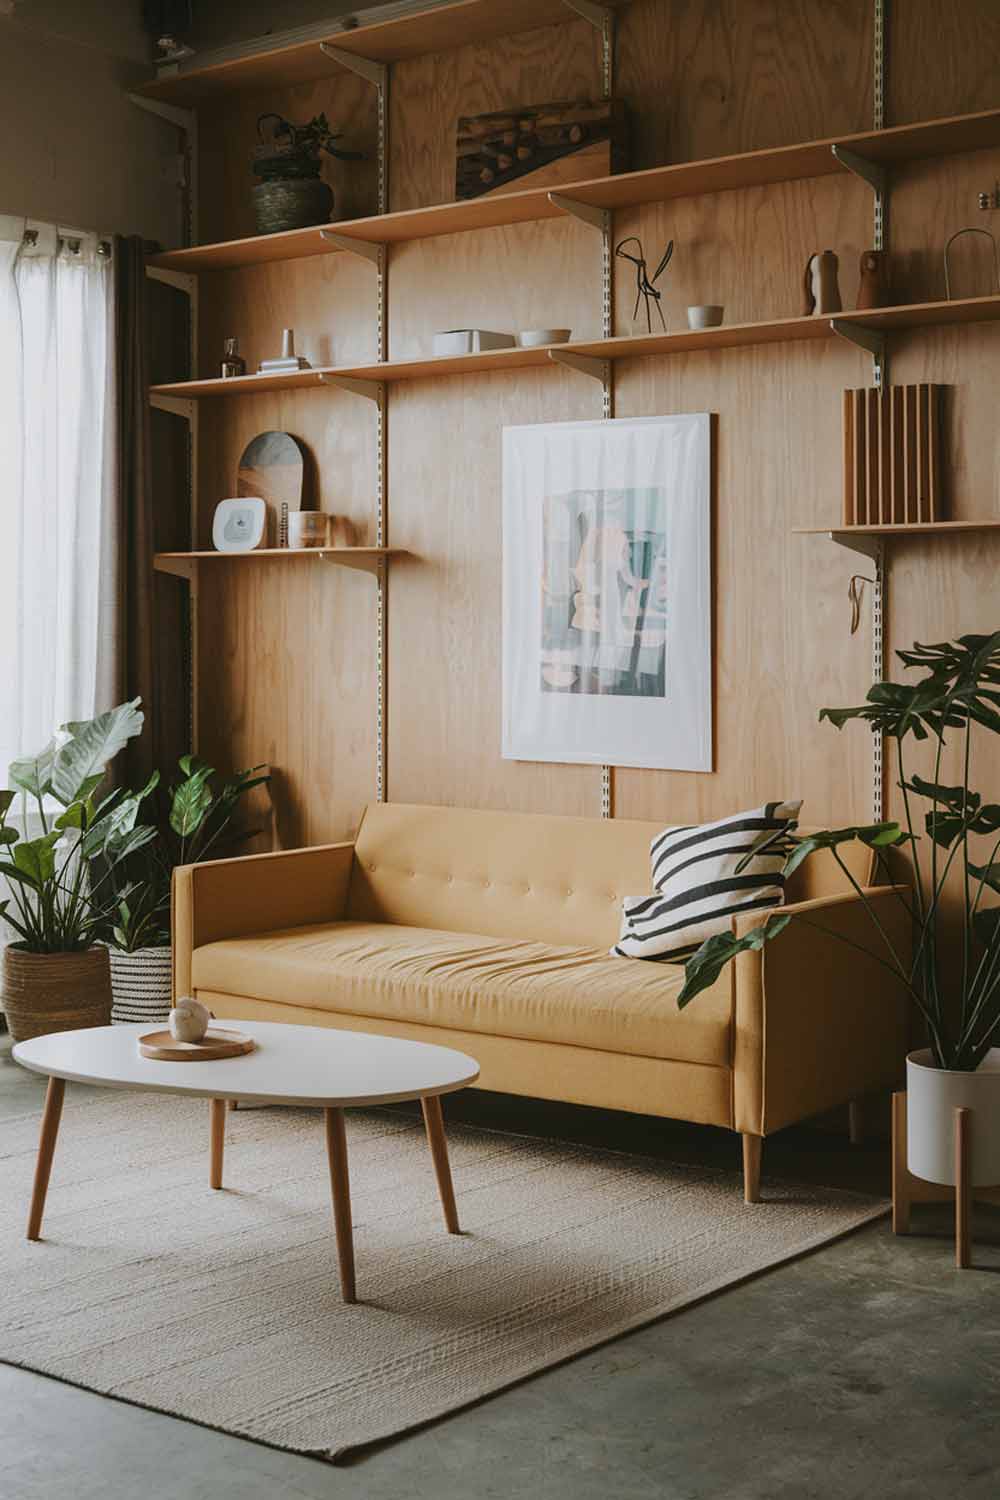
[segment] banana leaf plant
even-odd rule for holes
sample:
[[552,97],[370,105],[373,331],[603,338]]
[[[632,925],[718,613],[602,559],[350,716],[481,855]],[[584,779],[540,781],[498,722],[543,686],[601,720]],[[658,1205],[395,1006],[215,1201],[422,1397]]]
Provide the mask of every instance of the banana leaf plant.
[[[166,946],[169,942],[171,879],[174,868],[222,854],[231,843],[252,836],[252,831],[234,834],[231,826],[242,798],[253,789],[270,781],[263,765],[239,771],[219,785],[216,770],[189,753],[179,759],[180,778],[168,788],[165,813],[158,821],[154,834],[133,857],[118,866],[114,883],[120,888],[109,936],[113,946],[131,953],[142,947]],[[160,785],[159,773],[154,772],[144,796]]]
[[[19,937],[14,946],[27,952],[51,954],[86,950],[103,938],[120,897],[114,875],[157,836],[155,828],[140,821],[141,808],[154,783],[135,793],[118,787],[102,797],[97,796],[109,763],[128,740],[141,733],[144,718],[136,698],[88,721],[67,723],[40,753],[14,761],[9,768],[10,788],[0,792],[0,873],[6,880],[11,896],[0,904],[0,915]],[[27,838],[28,803],[32,803],[42,835]],[[20,794],[22,815],[19,826],[9,819]],[[95,873],[94,862],[100,860],[101,872]]]
[[[903,820],[799,835],[791,831],[782,841],[786,877],[818,850],[829,850],[862,902],[871,922],[871,943],[863,950],[903,983],[924,1022],[937,1067],[973,1072],[1000,1037],[1000,905],[990,899],[1000,892],[1000,803],[988,803],[970,785],[974,746],[984,732],[1000,736],[1000,631],[895,653],[905,668],[924,673],[916,683],[877,682],[859,707],[822,710],[819,717],[839,728],[858,719],[892,743]],[[896,894],[912,920],[912,952],[898,953],[874,907],[837,851],[850,841],[860,841],[872,850],[881,873],[891,881],[888,850],[899,847],[909,854],[913,881]],[[726,965],[741,951],[758,950],[781,935],[792,918],[775,914],[741,938],[727,933],[709,938],[686,964],[686,981],[678,999],[681,1008],[714,983]],[[930,741],[934,752],[933,780],[906,769],[906,750],[909,742]],[[957,955],[945,958],[942,933],[949,895],[958,906],[962,937]],[[958,785],[941,783],[943,757],[950,743],[957,743],[963,777]],[[838,934],[801,914],[795,918],[838,938]],[[977,857],[971,839],[986,851]]]

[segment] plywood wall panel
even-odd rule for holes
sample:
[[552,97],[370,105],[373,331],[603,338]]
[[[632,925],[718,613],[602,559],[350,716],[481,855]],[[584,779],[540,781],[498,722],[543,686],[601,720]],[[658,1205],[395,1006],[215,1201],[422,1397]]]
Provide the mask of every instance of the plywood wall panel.
[[633,0],[619,30],[617,62],[619,91],[630,101],[637,167],[722,155],[868,129],[871,124],[871,7],[867,0],[791,0],[670,0]]
[[947,6],[938,0],[892,0],[889,28],[889,66],[887,72],[887,124],[900,124],[996,107],[997,101],[997,59],[1000,54],[1000,9],[994,0],[964,0]]
[[[791,527],[829,522],[839,507],[840,412],[828,402],[826,391],[859,376],[859,357],[850,348],[835,346],[742,350],[721,365],[705,353],[672,360],[637,361],[624,368],[617,390],[620,415],[651,415],[664,410],[708,410],[718,413],[717,486],[714,517],[716,771],[704,775],[619,769],[615,774],[617,816],[684,821],[710,818],[772,798],[803,796],[810,821],[864,816],[871,798],[866,745],[862,739],[847,755],[833,730],[816,731],[818,708],[863,696],[869,681],[870,641],[866,632],[850,637],[847,586],[856,562],[821,539],[792,536]],[[794,421],[788,415],[792,392],[796,393]]]
[[594,767],[504,761],[501,757],[501,427],[536,421],[578,420],[599,415],[596,386],[562,372],[525,372],[426,382],[405,382],[394,390],[390,414],[390,485],[393,542],[413,552],[415,560],[392,567],[389,622],[389,793],[394,800],[595,815],[600,811],[600,772]]
[[[433,331],[460,328],[484,328],[504,332],[543,327],[570,327],[574,339],[601,338],[601,254],[598,234],[574,221],[559,220],[420,241],[392,248],[389,283],[390,357],[405,358],[431,355]],[[425,400],[438,401],[437,388],[425,384]]]
[[374,586],[371,577],[316,560],[296,562],[215,563],[201,590],[201,753],[215,765],[243,765],[265,761],[273,766],[272,796],[277,847],[294,847],[347,837],[356,826],[365,803],[373,797],[375,769],[373,646],[375,637]]
[[[841,391],[870,381],[871,360],[849,345],[831,341],[619,364],[616,408],[621,417],[706,409],[718,415],[715,578],[717,768],[710,774],[616,771],[617,816],[709,818],[768,797],[804,795],[809,820],[867,817],[871,796],[870,739],[861,727],[838,732],[815,721],[820,705],[860,702],[871,680],[868,612],[856,637],[849,636],[848,581],[868,563],[792,527],[834,525],[841,514]],[[600,768],[504,762],[500,755],[500,434],[503,424],[599,416],[599,387],[564,371],[526,371],[394,385],[388,402],[390,541],[413,555],[392,566],[389,589],[388,795],[396,799],[597,815],[600,807]],[[282,843],[310,842],[347,833],[374,789],[374,591],[369,578],[275,565],[205,580],[201,601],[203,749],[222,763],[269,758],[280,770],[274,797]],[[633,0],[618,28],[618,90],[632,105],[636,167],[869,128],[872,109],[871,0]],[[663,287],[668,325],[681,327],[689,302],[723,301],[728,321],[797,314],[806,255],[829,246],[839,253],[844,308],[855,305],[860,252],[872,243],[872,195],[848,176],[658,205],[617,216],[616,239],[638,231],[654,264],[668,237],[677,244]],[[427,352],[435,327],[569,325],[580,338],[600,332],[599,238],[576,222],[556,222],[412,244],[392,252],[389,281],[391,352],[401,357]],[[584,21],[395,66],[391,110],[391,207],[405,208],[453,197],[454,125],[459,114],[597,91],[600,48]],[[269,352],[287,322],[313,361],[368,359],[373,335],[373,277],[361,261],[338,256],[205,278],[203,367],[212,368],[225,333],[240,333],[249,360]],[[214,499],[227,489],[241,448],[254,432],[277,425],[302,436],[316,455],[318,499],[371,526],[374,419],[369,404],[341,394],[301,393],[205,404],[202,431],[203,535]],[[1000,513],[1000,444],[995,431],[997,329],[972,327],[893,336],[891,378],[953,386],[946,429],[954,516]],[[994,106],[995,5],[977,0],[946,13],[930,0],[896,0],[891,16],[887,123]],[[995,625],[995,544],[970,538],[893,548],[886,625],[890,646]],[[1000,152],[900,170],[889,217],[893,281],[905,301],[944,295],[939,256],[946,234],[966,223],[989,224],[974,199],[1000,172]],[[300,120],[321,107],[374,147],[374,91],[355,80],[336,80],[269,101],[237,101],[203,120],[205,238],[249,232],[251,130],[257,111],[273,106]],[[342,209],[358,213],[374,206],[373,162],[343,170]],[[617,264],[617,332],[629,332],[633,282]],[[984,758],[984,781],[1000,768]]]
[[460,117],[526,104],[600,97],[600,50],[595,29],[582,20],[517,34],[480,47],[466,47],[397,64],[392,73],[390,142],[390,206],[397,211],[455,199],[455,126]]

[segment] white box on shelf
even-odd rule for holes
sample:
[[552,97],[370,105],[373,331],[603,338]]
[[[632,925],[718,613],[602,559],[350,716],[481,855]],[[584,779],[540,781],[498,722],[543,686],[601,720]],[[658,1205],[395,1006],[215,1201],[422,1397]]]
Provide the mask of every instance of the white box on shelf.
[[433,338],[433,352],[435,356],[445,356],[484,352],[501,348],[514,347],[516,342],[514,335],[478,329],[460,329],[434,333]]

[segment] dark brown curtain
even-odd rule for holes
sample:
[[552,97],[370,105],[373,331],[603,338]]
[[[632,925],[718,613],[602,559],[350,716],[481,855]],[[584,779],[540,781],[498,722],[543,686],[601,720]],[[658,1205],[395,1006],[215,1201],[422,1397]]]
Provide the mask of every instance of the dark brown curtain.
[[144,260],[148,246],[138,237],[115,238],[115,296],[120,552],[119,561],[120,697],[141,697],[146,718],[144,733],[125,748],[115,767],[124,783],[138,787],[155,767],[168,779],[179,755],[189,749],[190,683],[188,592],[185,582],[155,572],[151,561],[156,551],[186,550],[190,544],[187,424],[179,417],[149,409],[147,392],[150,382],[184,378],[187,371],[188,300],[178,291],[146,278]]

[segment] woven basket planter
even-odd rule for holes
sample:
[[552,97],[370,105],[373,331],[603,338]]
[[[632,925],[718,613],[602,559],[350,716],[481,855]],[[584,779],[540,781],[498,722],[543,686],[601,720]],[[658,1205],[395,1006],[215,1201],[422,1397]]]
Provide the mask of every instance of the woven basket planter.
[[171,1007],[172,981],[171,947],[146,947],[129,953],[113,949],[109,952],[113,1001],[111,1019],[113,1024],[140,1022],[162,1022],[167,1020]]
[[268,234],[328,222],[333,205],[333,194],[329,186],[317,177],[273,179],[258,184],[252,189],[254,209],[258,234]]
[[109,1024],[111,1017],[111,982],[108,950],[100,945],[82,952],[59,954],[34,954],[8,945],[4,951],[4,982],[3,1005],[8,1028],[15,1042],[50,1033]]

